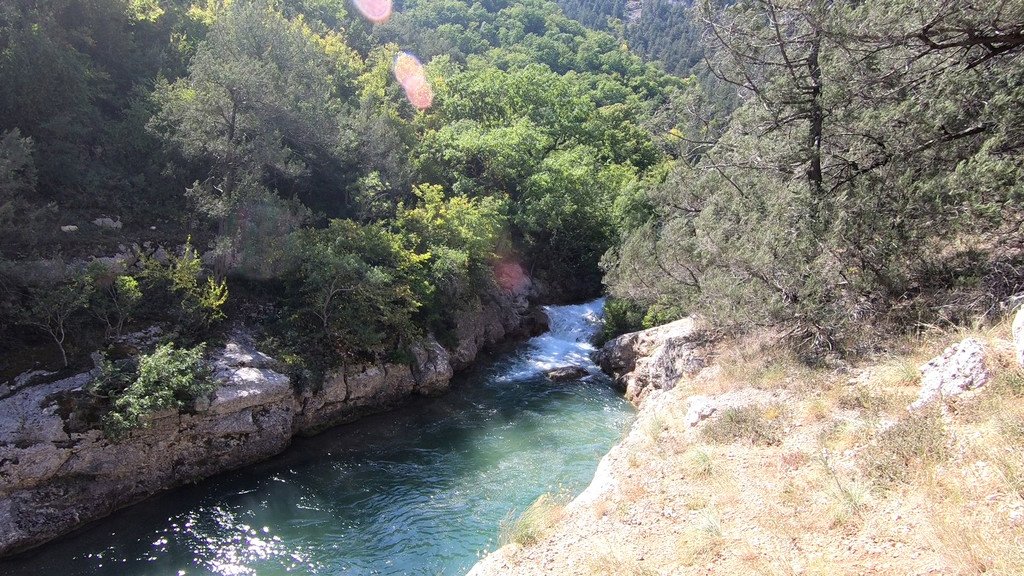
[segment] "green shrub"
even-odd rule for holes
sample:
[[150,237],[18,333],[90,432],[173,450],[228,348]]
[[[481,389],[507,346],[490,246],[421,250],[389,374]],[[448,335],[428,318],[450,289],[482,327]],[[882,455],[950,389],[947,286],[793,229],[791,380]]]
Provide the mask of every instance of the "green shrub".
[[627,299],[608,298],[605,303],[604,310],[604,321],[598,339],[598,344],[602,344],[620,335],[644,329],[643,323],[645,312],[645,308],[639,304]]
[[189,237],[180,256],[171,255],[165,265],[153,258],[144,257],[142,277],[146,282],[146,297],[154,299],[154,306],[167,302],[175,317],[176,323],[184,335],[204,332],[216,322],[224,318],[223,308],[228,298],[228,288],[225,281],[207,277],[203,280],[202,262]]
[[650,328],[672,322],[686,316],[687,310],[675,303],[667,303],[659,301],[651,305],[647,310],[642,320],[643,328]]
[[296,279],[293,324],[317,339],[310,343],[318,349],[301,352],[326,355],[331,361],[361,358],[383,359],[394,350],[407,346],[422,336],[422,329],[415,321],[415,315],[432,290],[423,270],[431,255],[417,253],[406,245],[406,238],[377,225],[363,225],[347,220],[335,220],[324,230],[303,230],[300,236],[301,265]]
[[152,354],[144,355],[139,359],[138,372],[131,384],[119,392],[114,392],[118,379],[123,378],[109,365],[103,366],[101,378],[95,389],[112,392],[113,406],[103,421],[104,432],[112,439],[119,439],[132,430],[146,425],[144,416],[161,410],[172,409],[180,410],[189,406],[197,399],[212,392],[215,385],[203,363],[205,343],[192,348],[176,349],[172,343],[159,345]]
[[138,280],[132,276],[119,274],[114,270],[98,262],[95,262],[88,267],[87,273],[92,283],[95,287],[89,307],[92,313],[104,324],[108,336],[119,337],[126,322],[130,321],[142,300],[143,296]]
[[64,367],[69,367],[66,344],[69,334],[74,333],[76,316],[87,307],[94,288],[91,280],[88,276],[72,272],[67,279],[62,280],[54,285],[32,286],[26,288],[26,299],[23,304],[16,304],[12,314],[16,324],[32,327],[49,335],[58,348]]
[[393,228],[404,237],[404,243],[418,253],[431,255],[423,265],[424,276],[434,289],[421,300],[423,305],[418,315],[424,324],[443,337],[454,325],[456,311],[475,294],[484,290],[492,277],[492,265],[503,236],[508,201],[503,195],[472,198],[461,195],[446,195],[440,186],[423,184],[415,187],[413,191],[418,201],[413,205],[399,204]]

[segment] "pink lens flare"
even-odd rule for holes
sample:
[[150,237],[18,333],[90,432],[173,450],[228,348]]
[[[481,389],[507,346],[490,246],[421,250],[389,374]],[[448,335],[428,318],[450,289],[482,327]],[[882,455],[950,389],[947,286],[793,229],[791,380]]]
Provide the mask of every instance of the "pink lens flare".
[[418,109],[423,110],[428,108],[432,105],[434,94],[430,85],[424,80],[419,82],[413,83],[405,87],[406,96],[412,105]]
[[425,70],[423,66],[416,57],[404,52],[400,52],[395,58],[393,68],[394,74],[397,81],[405,87],[417,82],[425,82],[426,77]]
[[510,292],[521,292],[526,290],[531,283],[529,276],[519,261],[513,257],[505,257],[493,265],[493,275],[499,286],[504,290]]
[[383,23],[391,16],[393,7],[392,0],[352,0],[356,7],[367,19],[375,23]]
[[426,77],[425,69],[418,59],[408,53],[402,52],[395,57],[393,69],[396,80],[403,86],[408,100],[416,108],[422,110],[428,108],[432,105],[434,95],[433,90]]

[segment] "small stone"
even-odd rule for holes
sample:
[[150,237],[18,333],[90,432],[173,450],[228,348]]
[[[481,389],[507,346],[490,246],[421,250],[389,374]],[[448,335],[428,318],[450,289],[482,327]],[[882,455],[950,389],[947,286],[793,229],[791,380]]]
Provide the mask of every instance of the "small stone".
[[79,227],[76,225],[64,225],[60,227],[61,231],[67,233],[73,233],[78,231]]
[[1013,342],[1018,362],[1024,368],[1024,306],[1021,306],[1016,315],[1012,325]]
[[101,228],[112,229],[120,229],[124,226],[119,219],[117,220],[107,217],[101,217],[93,220],[92,223],[97,226]]
[[705,419],[713,415],[717,410],[717,406],[714,405],[713,399],[706,396],[699,396],[695,395],[688,398],[688,407],[685,422],[687,426],[691,427],[695,426]]
[[1013,526],[1021,526],[1024,522],[1024,510],[1017,509],[1010,512],[1009,516],[1010,524]]

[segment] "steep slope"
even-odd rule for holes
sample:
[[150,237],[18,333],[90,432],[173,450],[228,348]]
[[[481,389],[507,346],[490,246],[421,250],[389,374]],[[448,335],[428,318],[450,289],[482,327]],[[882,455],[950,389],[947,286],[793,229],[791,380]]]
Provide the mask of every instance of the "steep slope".
[[[508,544],[479,563],[470,575],[727,574],[899,575],[952,574],[1020,574],[1024,567],[1024,500],[1021,489],[1024,402],[1022,372],[1011,345],[1008,322],[959,342],[963,335],[941,334],[905,345],[892,344],[897,353],[850,368],[810,370],[791,360],[766,336],[708,350],[694,337],[679,357],[713,353],[714,362],[698,374],[651,383],[638,419],[625,440],[604,458],[590,487],[567,506],[543,505],[505,537]],[[934,381],[985,383],[973,392],[951,387],[919,409],[908,411],[908,404],[929,391]],[[627,360],[647,334],[611,344]],[[665,347],[647,345],[639,363],[642,372]],[[617,366],[634,383],[637,370],[627,362]],[[952,342],[943,354],[924,362]]]

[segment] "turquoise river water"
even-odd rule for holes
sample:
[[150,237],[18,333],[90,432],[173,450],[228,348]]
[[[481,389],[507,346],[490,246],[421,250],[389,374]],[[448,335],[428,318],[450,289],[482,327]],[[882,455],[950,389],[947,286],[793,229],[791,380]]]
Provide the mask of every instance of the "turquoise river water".
[[[463,575],[482,554],[497,547],[499,523],[548,491],[580,492],[588,483],[600,458],[621,436],[635,414],[587,358],[592,348],[587,342],[599,322],[602,300],[585,304],[549,308],[552,331],[490,358],[457,378],[450,393],[439,398],[417,400],[403,408],[295,442],[284,454],[263,463],[155,497],[17,559],[0,562],[0,573],[6,576],[53,575],[182,576],[186,575],[267,576],[286,574],[362,575]],[[571,363],[586,365],[592,374],[582,380],[554,383],[544,378],[544,369]]]

